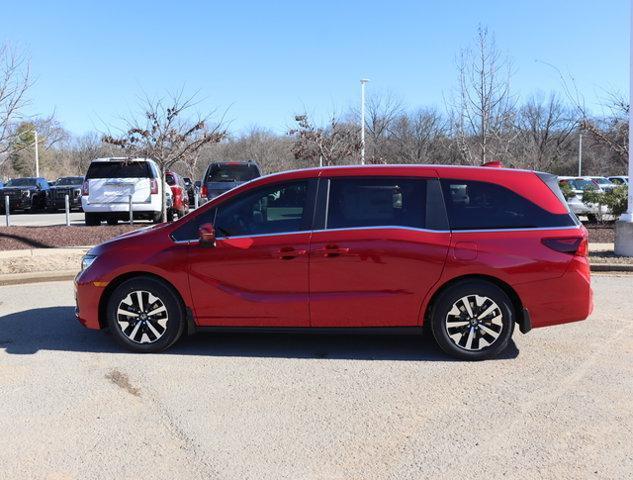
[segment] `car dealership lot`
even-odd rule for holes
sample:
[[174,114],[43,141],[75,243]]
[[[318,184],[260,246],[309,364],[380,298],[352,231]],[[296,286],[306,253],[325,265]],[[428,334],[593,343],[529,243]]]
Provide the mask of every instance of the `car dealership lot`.
[[0,287],[0,476],[8,478],[316,478],[320,479],[379,478],[625,478],[633,468],[633,457],[627,439],[633,426],[633,363],[633,317],[630,311],[631,276],[595,276],[596,310],[588,321],[514,335],[515,342],[501,359],[475,363],[456,362],[442,353],[430,339],[392,336],[202,335],[186,339],[164,354],[138,355],[121,352],[108,335],[83,329],[73,318],[73,290],[70,282]]

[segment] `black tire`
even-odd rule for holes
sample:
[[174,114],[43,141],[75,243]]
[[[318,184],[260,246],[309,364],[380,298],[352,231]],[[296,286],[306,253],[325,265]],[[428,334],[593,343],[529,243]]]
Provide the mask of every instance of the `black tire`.
[[85,212],[85,225],[88,226],[99,226],[101,222],[101,219],[97,214]]
[[[129,350],[140,353],[150,353],[163,351],[175,343],[183,333],[185,326],[185,312],[180,300],[173,290],[160,280],[151,277],[139,276],[125,281],[114,290],[108,299],[107,308],[107,321],[111,332],[119,344]],[[142,314],[138,317],[130,317],[129,323],[125,320],[128,316],[119,314],[119,308],[130,311],[135,308],[147,314],[153,309],[160,309],[161,305],[165,307],[165,311],[143,319]],[[141,299],[143,310],[139,309],[138,292],[141,292]],[[160,336],[156,336],[154,332],[158,332]]]
[[587,215],[588,223],[592,224],[596,224],[598,221],[598,219],[596,215],[594,214],[589,214]]
[[169,210],[167,213],[167,222],[173,222],[174,220],[174,212],[173,210]]
[[106,219],[107,224],[111,226],[116,226],[118,223],[118,219],[115,217],[110,217]]
[[158,212],[156,214],[155,212],[152,218],[152,222],[155,224],[161,223],[162,221],[162,213]]
[[[481,360],[495,357],[506,349],[513,333],[516,314],[511,300],[503,290],[490,282],[475,280],[466,280],[450,287],[441,293],[434,303],[431,315],[431,329],[438,344],[447,354],[463,360]],[[468,300],[468,307],[464,302]]]

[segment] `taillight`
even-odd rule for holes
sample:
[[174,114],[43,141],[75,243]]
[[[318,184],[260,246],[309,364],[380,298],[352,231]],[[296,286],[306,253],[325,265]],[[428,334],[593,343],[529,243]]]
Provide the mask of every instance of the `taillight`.
[[542,239],[542,244],[553,250],[563,253],[579,256],[588,256],[588,239],[585,237],[566,237],[564,238],[546,238]]
[[150,193],[153,194],[158,194],[158,183],[156,179],[150,179]]
[[203,185],[201,191],[201,197],[206,198],[208,197],[208,190],[206,185]]
[[85,180],[82,186],[82,196],[88,196],[89,194],[89,181],[87,180]]

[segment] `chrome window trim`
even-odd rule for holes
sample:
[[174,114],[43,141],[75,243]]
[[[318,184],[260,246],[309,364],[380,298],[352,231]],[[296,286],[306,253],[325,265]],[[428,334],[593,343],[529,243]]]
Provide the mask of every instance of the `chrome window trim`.
[[[327,229],[281,232],[265,234],[244,235],[234,236],[226,236],[216,237],[216,240],[220,240],[265,237],[285,235],[294,235],[299,234],[328,232],[345,231],[393,229],[431,233],[443,234],[450,233],[495,233],[525,231],[545,231],[568,230],[579,230],[580,226],[543,227],[521,228],[493,229],[457,230],[436,230],[394,225],[383,225],[379,226],[348,227],[344,228]],[[177,244],[194,244],[199,242],[198,238],[189,240],[171,240]]]
[[330,197],[331,179],[326,177],[327,185],[325,203],[325,208],[324,225],[324,229],[326,229],[327,231],[328,223],[329,210],[330,202]]

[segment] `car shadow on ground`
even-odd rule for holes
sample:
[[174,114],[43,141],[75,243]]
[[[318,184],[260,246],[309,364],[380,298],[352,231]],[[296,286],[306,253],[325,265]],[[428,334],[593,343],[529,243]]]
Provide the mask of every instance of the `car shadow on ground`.
[[[362,335],[261,333],[202,333],[183,338],[165,353],[172,355],[195,355],[232,357],[330,359],[381,360],[428,361],[456,361],[440,350],[430,335]],[[0,317],[0,348],[11,354],[22,355],[33,354],[41,350],[110,353],[126,353],[125,349],[120,348],[108,333],[83,328],[75,318],[73,307],[48,307],[29,310],[10,314]],[[509,346],[498,359],[516,358],[520,352],[512,340]]]

